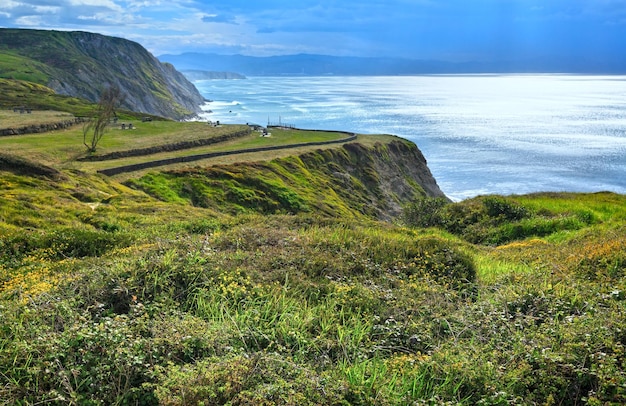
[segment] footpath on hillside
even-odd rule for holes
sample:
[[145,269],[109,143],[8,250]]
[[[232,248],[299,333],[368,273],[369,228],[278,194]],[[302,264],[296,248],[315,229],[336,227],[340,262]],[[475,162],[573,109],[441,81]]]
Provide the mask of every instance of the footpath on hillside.
[[351,133],[339,131],[332,131],[334,132],[347,135],[346,137],[334,140],[309,142],[280,145],[239,149],[227,151],[214,152],[156,160],[148,161],[134,164],[102,169],[96,172],[109,176],[167,165],[190,162],[217,157],[231,155],[277,150],[290,149],[311,146],[319,146],[344,143],[354,141],[357,137],[356,133]]

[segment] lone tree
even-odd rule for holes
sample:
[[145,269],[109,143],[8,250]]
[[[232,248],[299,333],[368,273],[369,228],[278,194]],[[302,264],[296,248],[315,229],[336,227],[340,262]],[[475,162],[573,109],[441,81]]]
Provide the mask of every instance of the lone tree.
[[95,153],[98,144],[105,132],[107,126],[112,117],[115,117],[116,108],[122,103],[124,98],[118,86],[114,85],[106,88],[102,91],[98,105],[94,117],[86,123],[83,129],[83,142],[89,153]]

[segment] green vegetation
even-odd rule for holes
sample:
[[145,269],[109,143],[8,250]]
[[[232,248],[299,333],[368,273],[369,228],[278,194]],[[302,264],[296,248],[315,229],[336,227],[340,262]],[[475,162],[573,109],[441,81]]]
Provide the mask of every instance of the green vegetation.
[[[72,113],[76,116],[86,116],[91,114],[94,109],[94,105],[82,99],[66,96],[58,95],[51,89],[45,86],[30,82],[25,81],[0,78],[0,90],[2,97],[0,100],[0,109],[11,109],[17,106],[23,106],[37,110],[49,110]],[[2,128],[9,128],[10,126],[5,124],[3,119]]]
[[0,110],[0,130],[12,128],[21,128],[31,126],[33,125],[52,124],[58,123],[67,120],[72,120],[75,118],[73,114],[57,111],[53,111],[47,110],[43,111],[35,110],[25,114],[20,114],[11,110]]
[[117,118],[116,111],[119,105],[124,99],[119,88],[114,86],[103,89],[95,114],[83,127],[83,143],[90,154],[95,153],[98,145],[113,118]]
[[[626,196],[609,193],[584,194],[550,193],[516,196],[483,196],[456,203],[426,197],[418,184],[402,218],[393,223],[376,220],[385,207],[380,161],[396,161],[405,144],[394,137],[362,137],[351,147],[308,148],[269,161],[267,153],[237,157],[239,163],[132,174],[122,182],[95,174],[93,168],[106,162],[80,162],[81,129],[0,139],[0,175],[0,405],[222,405],[277,405],[578,404],[605,405],[626,403]],[[97,151],[102,154],[221,135],[238,127],[214,128],[201,123],[135,122],[136,131],[110,131]],[[300,139],[331,139],[338,134],[272,131],[272,137],[262,138],[255,134],[188,151],[237,149],[262,143],[288,144]],[[132,159],[152,159],[161,153]]]
[[43,85],[47,84],[49,80],[49,77],[47,73],[48,69],[46,65],[37,61],[31,59],[26,56],[4,50],[5,51],[0,50],[0,55],[2,59],[2,64],[0,64],[0,77],[27,82],[31,82]]
[[[309,152],[299,157],[290,157],[242,165],[217,165],[207,168],[195,168],[163,173],[151,173],[137,179],[127,180],[126,185],[139,189],[160,200],[174,203],[184,201],[199,207],[204,207],[232,214],[253,212],[262,214],[315,212],[332,216],[354,217],[356,213],[377,217],[377,210],[385,210],[386,204],[378,183],[370,179],[372,167],[357,162],[361,157],[356,154],[351,155],[345,150],[331,149]],[[360,166],[360,170],[352,175],[347,171],[352,167]],[[415,186],[415,194],[423,193],[419,186]]]
[[[162,64],[139,44],[122,39],[84,32],[73,32],[0,28],[0,80],[21,83],[31,87],[45,87],[46,91],[53,89],[61,94],[68,94],[81,99],[70,102],[57,95],[48,97],[41,101],[31,98],[33,104],[27,107],[75,112],[82,109],[72,103],[84,104],[85,100],[97,103],[101,93],[106,87],[117,86],[126,97],[121,108],[176,119],[192,116],[203,99],[195,87],[169,65]],[[3,99],[0,103],[0,108],[13,107],[4,103],[18,101],[11,95],[6,99],[3,91]],[[59,108],[61,104],[70,109]],[[6,85],[0,85],[0,91]]]
[[[582,229],[598,221],[606,215],[601,207],[594,211],[590,209],[601,195],[593,195],[584,199],[578,196],[576,202],[565,206],[560,203],[565,195],[539,194],[519,198],[524,204],[518,201],[497,196],[484,196],[469,200],[459,204],[449,204],[441,199],[422,199],[409,206],[405,212],[405,219],[408,223],[423,227],[439,227],[460,236],[471,243],[497,245],[530,237],[543,237],[562,232]],[[559,202],[546,205],[546,201],[556,200],[557,197]]]
[[[288,130],[273,129],[271,137],[260,137],[258,133],[249,131],[246,125],[226,125],[214,127],[201,122],[179,122],[159,120],[144,121],[123,111],[117,123],[110,123],[106,130],[106,135],[98,142],[98,151],[94,154],[86,154],[83,142],[83,127],[79,125],[66,130],[20,136],[0,137],[0,145],[4,151],[27,158],[35,157],[39,161],[57,167],[74,167],[76,160],[88,156],[97,156],[150,148],[162,149],[147,155],[97,162],[87,162],[81,163],[80,169],[89,171],[159,159],[213,152],[219,152],[261,147],[336,140],[347,137],[344,133]],[[11,110],[0,111],[0,118],[7,118],[15,128],[26,127],[38,118],[43,122],[66,120],[69,116],[61,111],[32,112],[32,115],[15,113]],[[178,150],[165,147],[182,143],[191,143],[208,139],[217,139],[219,143]],[[260,159],[271,159],[275,154],[259,154]],[[122,123],[128,128],[132,124],[132,130],[121,130]],[[299,152],[310,150],[312,147],[304,147]],[[243,132],[247,133],[246,137],[237,136]],[[382,139],[394,139],[390,137]]]

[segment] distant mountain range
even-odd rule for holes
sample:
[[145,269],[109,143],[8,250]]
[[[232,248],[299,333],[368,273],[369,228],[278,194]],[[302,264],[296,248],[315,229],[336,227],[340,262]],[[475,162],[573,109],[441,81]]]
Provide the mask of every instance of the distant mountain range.
[[194,70],[234,72],[251,76],[303,75],[311,76],[328,75],[402,75],[425,74],[469,74],[492,73],[570,73],[593,74],[613,74],[626,73],[626,54],[617,53],[613,60],[602,60],[554,57],[529,60],[486,62],[451,62],[378,57],[345,57],[305,54],[265,57],[255,57],[239,55],[225,55],[198,53],[184,53],[177,55],[167,54],[159,56],[159,60],[170,63],[180,70]]
[[245,76],[238,73],[230,72],[218,72],[214,71],[194,70],[182,70],[181,73],[188,79],[192,81],[201,80],[226,79],[246,79]]

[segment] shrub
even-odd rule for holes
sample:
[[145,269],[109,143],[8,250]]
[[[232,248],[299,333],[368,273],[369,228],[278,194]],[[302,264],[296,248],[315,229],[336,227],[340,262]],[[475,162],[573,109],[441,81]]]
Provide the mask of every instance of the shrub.
[[566,265],[581,275],[591,279],[599,279],[610,278],[615,279],[622,278],[626,273],[626,238],[620,233],[624,231],[622,229],[615,234],[609,232],[598,239],[591,239],[578,248],[576,254],[568,257]]
[[131,242],[130,236],[126,234],[116,232],[96,231],[81,229],[63,229],[44,235],[41,243],[45,248],[49,248],[55,252],[54,259],[61,259],[65,257],[72,257],[76,258],[85,257],[93,257],[100,256],[109,251],[115,248],[128,246]]
[[441,214],[443,207],[449,203],[447,199],[443,198],[434,198],[424,197],[417,200],[404,208],[403,213],[403,219],[406,224],[413,227],[424,227],[422,228],[442,226],[443,221],[442,214]]
[[533,211],[518,203],[510,198],[498,196],[486,196],[446,205],[433,202],[423,202],[414,204],[405,211],[405,218],[409,219],[408,224],[415,226],[421,226],[432,224],[439,226],[452,233],[460,236],[471,243],[497,245],[534,236],[539,237],[546,236],[564,230],[578,230],[594,222],[593,214],[579,210],[574,212],[555,214],[546,210]]
[[102,319],[99,323],[91,323],[79,314],[61,316],[60,309],[53,309],[58,313],[43,311],[57,323],[64,323],[57,328],[64,331],[51,330],[46,326],[30,326],[31,332],[36,332],[38,337],[21,341],[15,341],[5,347],[0,358],[0,367],[5,371],[11,370],[11,382],[0,391],[5,399],[11,399],[27,404],[44,403],[82,405],[120,405],[124,404],[157,405],[150,390],[141,385],[150,380],[150,372],[154,359],[149,351],[149,339],[142,334],[141,319],[132,319],[120,316]]
[[491,196],[483,199],[482,203],[488,216],[492,218],[502,219],[510,221],[515,220],[519,220],[531,216],[528,210],[522,206],[514,202],[509,201],[504,198],[496,196]]
[[37,252],[46,258],[52,260],[56,259],[90,257],[97,257],[115,248],[129,246],[132,241],[131,235],[120,232],[109,232],[102,230],[94,230],[65,228],[43,233],[39,232],[29,232],[11,235],[0,239],[0,261],[15,260],[27,255]]
[[406,260],[402,266],[406,266],[406,271],[408,275],[427,276],[436,280],[443,284],[450,284],[454,286],[458,286],[475,280],[476,274],[476,269],[471,257],[454,248],[449,242],[436,238],[426,238],[417,240],[409,255],[407,255]]
[[195,234],[211,234],[214,232],[219,230],[221,226],[218,221],[211,219],[199,219],[187,222],[183,224],[184,229],[190,233]]
[[287,358],[261,353],[250,355],[239,355],[221,358],[205,359],[193,365],[174,366],[161,370],[155,392],[160,404],[165,406],[212,405],[289,405],[293,406],[326,404],[331,405],[349,404],[345,401],[347,391],[341,382],[321,376],[314,371]]

